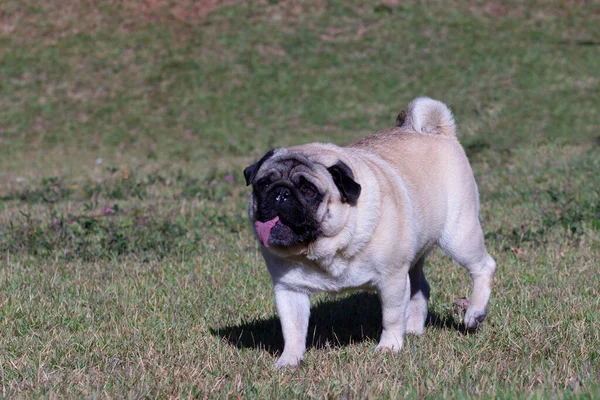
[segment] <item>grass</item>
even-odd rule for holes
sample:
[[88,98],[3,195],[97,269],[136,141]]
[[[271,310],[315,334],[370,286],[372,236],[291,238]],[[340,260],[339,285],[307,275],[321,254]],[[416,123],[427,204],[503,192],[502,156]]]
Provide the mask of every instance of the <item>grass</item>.
[[[600,289],[599,88],[600,9],[593,3],[546,0],[533,2],[344,2],[335,0],[246,2],[97,2],[7,0],[0,5],[0,264],[0,396],[8,398],[57,397],[254,397],[415,398],[419,397],[600,398]],[[298,370],[275,371],[271,367],[283,345],[269,279],[246,217],[248,193],[241,170],[270,148],[319,140],[345,144],[394,123],[396,114],[417,95],[428,95],[450,104],[479,184],[487,246],[499,265],[487,322],[475,333],[464,333],[458,324],[462,311],[454,300],[469,294],[467,274],[439,252],[432,255],[426,268],[432,291],[429,326],[422,337],[409,336],[401,354],[392,356],[373,353],[381,328],[378,299],[371,293],[314,297],[306,360]]]

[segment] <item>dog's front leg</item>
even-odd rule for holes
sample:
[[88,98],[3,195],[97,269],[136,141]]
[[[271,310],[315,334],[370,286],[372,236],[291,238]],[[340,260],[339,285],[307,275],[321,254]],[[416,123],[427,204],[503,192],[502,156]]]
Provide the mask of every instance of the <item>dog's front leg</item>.
[[394,352],[399,352],[402,347],[406,330],[407,322],[407,311],[410,298],[410,282],[405,268],[402,271],[388,277],[379,285],[378,289],[381,302],[383,320],[382,321],[383,329],[380,340],[376,350],[386,350]]
[[281,356],[274,366],[278,368],[290,366],[297,366],[303,358],[306,345],[306,341],[310,312],[310,303],[308,294],[293,291],[283,288],[275,287],[275,299],[277,311],[281,322],[284,340],[284,350]]

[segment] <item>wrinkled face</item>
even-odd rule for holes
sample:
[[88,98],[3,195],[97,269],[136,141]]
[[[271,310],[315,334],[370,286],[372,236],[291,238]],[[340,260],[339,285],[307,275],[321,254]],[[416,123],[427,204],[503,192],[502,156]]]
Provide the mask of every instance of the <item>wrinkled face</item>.
[[250,216],[253,221],[256,233],[262,245],[266,247],[275,246],[287,247],[299,244],[307,244],[317,239],[321,233],[321,223],[327,212],[327,203],[331,198],[333,189],[339,202],[357,201],[361,186],[352,180],[352,173],[346,165],[340,162],[328,168],[323,165],[313,163],[301,155],[290,153],[273,157],[274,151],[270,151],[260,160],[243,171],[248,185],[252,184],[253,192],[250,208]]
[[277,169],[273,169],[259,177],[253,185],[256,208],[255,219],[256,217],[255,227],[258,236],[264,246],[269,247],[269,245],[288,246],[300,243],[307,243],[316,239],[319,234],[319,228],[320,222],[317,216],[317,211],[325,195],[319,191],[317,182],[312,181],[306,167],[294,160],[280,162]]

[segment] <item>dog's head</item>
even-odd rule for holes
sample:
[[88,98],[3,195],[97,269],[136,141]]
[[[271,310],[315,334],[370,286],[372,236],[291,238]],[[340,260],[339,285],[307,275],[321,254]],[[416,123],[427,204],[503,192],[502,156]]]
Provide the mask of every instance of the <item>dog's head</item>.
[[322,235],[333,235],[343,228],[347,217],[347,207],[356,203],[360,195],[361,187],[355,180],[352,170],[339,156],[338,147],[332,145],[310,144],[291,148],[282,148],[269,151],[258,162],[243,170],[247,185],[252,185],[253,191],[250,202],[249,215],[257,236],[262,245],[266,247],[275,246],[281,248],[307,246]]

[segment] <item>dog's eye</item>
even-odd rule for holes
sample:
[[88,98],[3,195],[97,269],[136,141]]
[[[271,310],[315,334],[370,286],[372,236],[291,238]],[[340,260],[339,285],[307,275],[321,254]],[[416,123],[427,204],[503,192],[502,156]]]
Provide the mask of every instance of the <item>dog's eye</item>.
[[317,194],[317,190],[311,185],[305,185],[301,188],[301,192],[304,198],[308,200],[313,199]]
[[259,191],[263,191],[265,190],[270,186],[271,182],[267,179],[263,179],[256,183],[256,189]]

